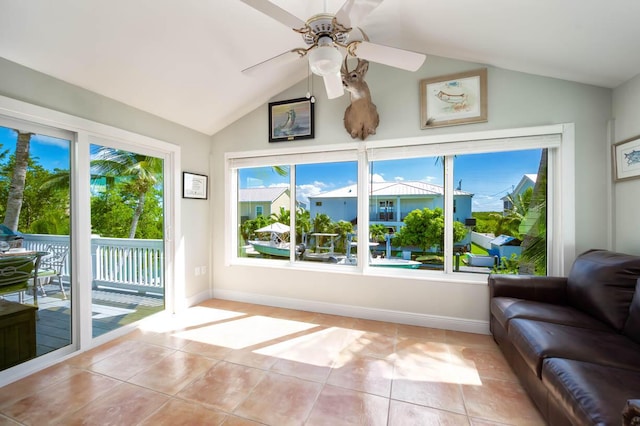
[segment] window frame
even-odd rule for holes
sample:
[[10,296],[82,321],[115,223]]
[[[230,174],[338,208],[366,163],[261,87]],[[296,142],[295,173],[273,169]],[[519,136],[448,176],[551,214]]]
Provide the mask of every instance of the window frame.
[[[427,280],[481,282],[486,283],[486,275],[457,272],[453,273],[453,190],[445,191],[445,266],[444,271],[421,271],[371,267],[366,256],[368,234],[370,205],[369,194],[369,165],[376,160],[437,156],[444,157],[445,169],[451,170],[454,155],[548,148],[549,180],[548,192],[549,214],[547,229],[548,241],[548,275],[564,275],[575,257],[574,139],[575,127],[573,123],[451,134],[430,135],[417,137],[332,145],[225,153],[226,202],[225,265],[241,265],[269,266],[388,276]],[[313,262],[295,262],[293,249],[289,262],[244,258],[237,256],[237,168],[280,165],[290,167],[290,193],[295,194],[295,165],[316,162],[351,161],[355,158],[358,162],[358,240],[358,266],[317,264]],[[445,173],[444,187],[454,189],[453,173]],[[291,196],[290,210],[295,212],[295,196]],[[291,215],[291,229],[295,229],[295,215]]]

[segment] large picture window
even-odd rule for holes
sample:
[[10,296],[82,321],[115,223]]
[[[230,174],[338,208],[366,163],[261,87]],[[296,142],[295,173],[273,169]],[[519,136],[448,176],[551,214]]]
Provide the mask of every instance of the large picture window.
[[[560,193],[562,171],[560,166],[561,134],[550,135],[423,143],[412,140],[405,146],[397,142],[369,144],[362,156],[362,149],[343,150],[341,154],[354,159],[350,161],[334,161],[340,154],[308,153],[278,157],[290,160],[278,166],[242,167],[246,164],[272,163],[276,157],[243,157],[230,160],[230,170],[238,178],[238,191],[236,200],[239,258],[311,264],[320,268],[350,267],[373,273],[382,269],[400,274],[463,274],[486,275],[491,273],[546,275],[555,259],[559,259],[562,248],[561,238],[555,238],[553,245],[547,235],[553,221],[561,222],[562,213],[554,209],[554,199],[550,198],[548,188],[554,186],[557,201]],[[249,181],[264,192],[276,188],[287,198],[279,205],[274,191],[268,200],[251,199],[252,203],[266,202],[262,218],[251,218],[242,212],[255,211],[255,204],[247,211]],[[256,249],[256,244],[267,245],[277,250]]]

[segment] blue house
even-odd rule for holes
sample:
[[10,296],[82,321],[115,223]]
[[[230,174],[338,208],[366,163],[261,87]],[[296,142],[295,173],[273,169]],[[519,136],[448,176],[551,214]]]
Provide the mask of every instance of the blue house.
[[[370,205],[369,220],[370,224],[383,224],[392,232],[399,230],[403,225],[403,220],[412,210],[427,208],[432,209],[444,207],[444,191],[442,186],[420,181],[398,181],[396,182],[373,182],[370,189]],[[357,223],[357,187],[355,184],[309,197],[310,211],[311,218],[323,213],[329,216],[334,221],[342,220]],[[454,220],[464,223],[466,219],[471,218],[473,194],[460,190],[454,190]]]

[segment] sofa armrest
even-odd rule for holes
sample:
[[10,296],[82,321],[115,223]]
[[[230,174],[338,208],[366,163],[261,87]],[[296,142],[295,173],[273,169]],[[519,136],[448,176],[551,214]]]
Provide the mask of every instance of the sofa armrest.
[[640,425],[640,399],[633,399],[632,400],[628,400],[623,410],[622,415],[623,418],[622,421],[623,426],[636,426]]
[[563,305],[567,303],[567,277],[561,277],[516,275],[490,274],[488,281],[490,292],[490,297],[509,297],[547,303]]

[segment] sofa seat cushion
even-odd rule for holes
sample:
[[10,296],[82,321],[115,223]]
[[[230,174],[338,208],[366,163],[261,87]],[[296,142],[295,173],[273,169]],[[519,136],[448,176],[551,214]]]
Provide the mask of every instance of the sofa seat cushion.
[[619,425],[622,421],[621,413],[628,399],[636,398],[640,393],[640,372],[593,364],[586,362],[557,358],[549,358],[544,361],[542,369],[542,379],[551,396],[564,408],[565,412],[573,424],[586,425]]
[[607,325],[588,315],[581,311],[566,305],[557,305],[506,297],[497,297],[492,298],[490,306],[491,312],[504,329],[508,330],[508,324],[510,320],[517,318],[521,318],[554,323],[597,330],[601,330],[606,331],[611,329]]
[[541,377],[542,362],[547,358],[563,358],[620,368],[625,368],[636,371],[640,371],[640,346],[628,338],[613,331],[609,332],[538,321],[522,319],[512,319],[509,324],[508,337],[512,344],[535,374]]

